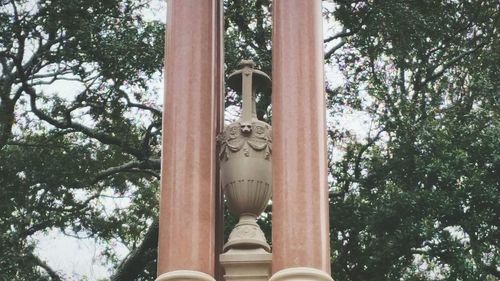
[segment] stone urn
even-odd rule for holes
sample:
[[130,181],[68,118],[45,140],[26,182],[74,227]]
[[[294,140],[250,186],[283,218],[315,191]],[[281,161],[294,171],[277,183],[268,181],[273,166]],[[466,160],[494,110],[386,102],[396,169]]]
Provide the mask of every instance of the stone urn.
[[271,125],[257,119],[256,115],[255,96],[259,90],[270,86],[270,78],[264,73],[254,69],[254,62],[243,60],[240,65],[243,68],[231,74],[227,82],[229,87],[238,92],[242,91],[242,112],[238,121],[226,126],[223,132],[219,137],[220,151],[220,178],[223,190],[231,213],[239,217],[239,222],[232,231],[227,242],[224,246],[224,252],[230,249],[257,248],[262,248],[269,252],[271,248],[266,241],[264,234],[256,222],[257,219],[265,209],[270,199],[272,190],[271,147]]

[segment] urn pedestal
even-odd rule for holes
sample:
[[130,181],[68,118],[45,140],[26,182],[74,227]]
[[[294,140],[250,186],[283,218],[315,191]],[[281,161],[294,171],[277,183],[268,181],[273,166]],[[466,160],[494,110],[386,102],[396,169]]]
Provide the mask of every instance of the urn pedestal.
[[268,281],[271,274],[271,254],[261,248],[257,248],[255,249],[231,249],[220,256],[220,263],[225,269],[225,273],[224,277],[226,281],[237,281],[241,280],[250,281]]

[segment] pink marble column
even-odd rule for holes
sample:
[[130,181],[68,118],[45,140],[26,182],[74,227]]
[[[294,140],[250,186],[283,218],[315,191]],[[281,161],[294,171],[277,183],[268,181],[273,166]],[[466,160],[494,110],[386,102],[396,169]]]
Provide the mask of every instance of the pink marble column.
[[[221,47],[219,34],[220,24],[220,0],[169,0],[167,8],[168,12],[167,19],[165,71],[166,78],[164,103],[161,184],[159,244],[158,255],[158,280],[191,280],[206,279],[214,275],[215,258],[216,184],[216,161],[215,144],[216,132],[219,126],[220,90]],[[201,277],[196,274],[201,273]]]
[[[217,123],[216,130],[216,134],[223,132],[224,128],[225,95],[224,84],[224,44],[223,37],[224,33],[223,16],[223,6],[222,1],[218,1],[218,16],[217,20],[218,24],[216,33],[217,37],[216,39],[218,44],[216,47],[217,58],[218,62],[216,71],[217,75],[216,79],[215,90],[217,99],[216,118]],[[216,229],[215,234],[216,235],[215,242],[215,272],[214,276],[216,280],[222,280],[223,276],[223,271],[218,258],[223,251],[224,239],[224,197],[222,188],[220,184],[220,178],[216,176],[216,220],[215,224]],[[216,161],[216,171],[220,171],[219,161]],[[217,146],[216,155],[219,155],[219,148]]]
[[274,0],[273,6],[273,151],[273,259],[272,263],[273,273],[290,268],[310,268],[323,273],[329,279],[330,263],[327,173],[326,128],[324,83],[321,0]]

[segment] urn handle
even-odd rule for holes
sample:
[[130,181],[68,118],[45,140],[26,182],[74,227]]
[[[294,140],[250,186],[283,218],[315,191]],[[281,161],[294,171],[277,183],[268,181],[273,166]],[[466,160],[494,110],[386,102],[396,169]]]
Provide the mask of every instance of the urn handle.
[[251,60],[242,60],[239,65],[242,68],[234,72],[228,77],[227,83],[229,87],[237,92],[242,93],[242,113],[240,117],[240,121],[250,121],[253,119],[257,119],[256,112],[256,107],[255,100],[257,91],[266,89],[271,87],[271,81],[268,75],[261,71],[254,69],[255,63]]

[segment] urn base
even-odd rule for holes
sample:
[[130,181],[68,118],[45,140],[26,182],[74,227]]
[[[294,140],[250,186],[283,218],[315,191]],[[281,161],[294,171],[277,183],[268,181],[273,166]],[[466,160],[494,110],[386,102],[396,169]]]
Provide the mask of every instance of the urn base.
[[240,218],[239,222],[231,232],[229,236],[228,241],[224,246],[224,252],[232,248],[237,249],[242,249],[261,248],[270,253],[270,247],[266,240],[264,233],[256,222],[256,217],[253,215],[249,215],[243,214]]

